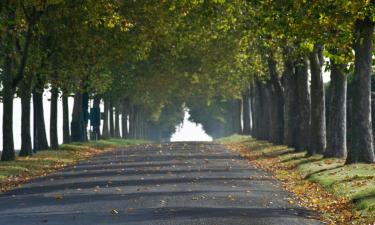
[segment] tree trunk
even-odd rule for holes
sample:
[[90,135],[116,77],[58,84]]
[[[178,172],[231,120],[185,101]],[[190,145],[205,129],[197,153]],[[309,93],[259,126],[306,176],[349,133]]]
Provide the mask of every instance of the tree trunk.
[[131,105],[130,109],[129,120],[129,136],[131,139],[135,139],[136,138],[135,133],[135,125],[136,117],[135,119],[136,115],[135,117],[136,111],[136,106],[132,105]]
[[271,99],[270,98],[271,103],[270,108],[271,106],[271,141],[275,144],[283,144],[284,128],[284,99],[283,97],[284,93],[283,88],[281,82],[277,73],[276,62],[271,54],[268,60],[268,64],[270,76],[270,80],[272,85],[270,89]]
[[310,101],[309,81],[308,72],[308,67],[306,58],[301,58],[297,63],[296,67],[297,85],[297,89],[298,115],[297,117],[298,121],[297,130],[298,128],[297,135],[297,144],[295,147],[296,151],[308,150],[309,145],[310,129],[310,113],[311,108]]
[[34,120],[34,152],[38,150],[45,150],[49,149],[46,132],[45,127],[44,115],[43,98],[43,85],[40,85],[39,90],[34,89],[33,92],[33,98]]
[[10,161],[15,159],[15,155],[13,137],[13,104],[14,90],[12,86],[12,61],[10,56],[6,56],[4,60],[3,76],[3,83],[2,81],[3,88],[2,92],[3,102],[3,151],[1,157],[1,161]]
[[121,138],[120,129],[120,113],[119,106],[116,106],[115,111],[115,137],[117,138]]
[[233,100],[232,105],[233,103],[233,109],[232,113],[233,119],[233,133],[240,134],[242,133],[241,124],[241,100],[239,99],[235,99],[237,100]]
[[311,80],[311,121],[310,144],[308,154],[313,155],[317,153],[323,154],[326,148],[326,129],[325,106],[325,92],[324,87],[322,67],[324,62],[323,56],[323,49],[320,45],[315,45],[313,53],[310,56]]
[[255,111],[255,93],[255,87],[252,82],[250,86],[250,94],[249,98],[250,102],[250,112],[251,116],[250,118],[251,124],[250,129],[251,127],[250,132],[251,136],[254,136],[255,124],[255,116],[256,118]]
[[114,121],[114,117],[113,104],[112,100],[110,100],[109,111],[109,119],[110,127],[109,125],[110,132],[110,136],[113,137],[115,136]]
[[72,115],[71,128],[71,138],[72,142],[79,142],[84,141],[84,120],[82,110],[83,109],[82,104],[83,97],[82,93],[78,92],[76,92],[74,98],[74,102]]
[[244,94],[243,93],[242,101],[242,105],[243,127],[243,134],[248,135],[250,135],[251,130],[250,125],[250,90],[248,89],[247,88]]
[[353,82],[352,113],[351,145],[346,162],[347,164],[360,162],[369,163],[373,163],[375,160],[373,146],[372,124],[371,113],[371,78],[372,56],[372,39],[374,24],[367,16],[364,20],[357,20],[355,26],[355,38],[353,46],[355,53],[355,65]]
[[104,115],[103,121],[102,136],[104,139],[109,138],[109,134],[108,121],[109,102],[107,99],[104,99],[104,110],[103,117]]
[[129,135],[128,130],[128,110],[129,112],[128,105],[128,101],[126,100],[124,100],[122,104],[122,137],[123,139],[127,139]]
[[323,156],[327,157],[345,158],[347,154],[347,136],[346,132],[347,130],[347,125],[346,121],[347,113],[346,103],[347,99],[347,80],[346,76],[343,72],[346,66],[342,64],[335,64],[334,60],[331,60],[331,91],[330,108],[328,129],[327,136],[327,148]]
[[31,81],[32,76],[30,75],[27,77],[30,78],[26,81],[21,82],[20,92],[21,102],[21,112],[22,110],[21,119],[21,149],[19,155],[19,156],[23,157],[24,156],[31,156],[33,153],[32,148],[32,144],[30,130],[31,126],[30,125],[30,118],[31,90]]
[[63,120],[63,143],[70,143],[70,135],[69,118],[69,110],[68,99],[68,95],[65,91],[62,96],[62,100]]
[[81,115],[83,119],[82,124],[83,128],[82,129],[82,139],[83,141],[87,141],[89,140],[88,137],[87,129],[89,120],[89,96],[88,92],[85,91],[82,95],[82,103],[81,108],[82,106],[82,115]]
[[51,90],[51,99],[50,118],[50,145],[51,149],[57,150],[59,148],[58,139],[57,119],[58,113],[58,95],[59,95],[57,87],[52,87]]
[[297,95],[298,97],[297,90],[297,81],[295,72],[294,63],[290,59],[286,59],[284,67],[285,88],[284,95],[285,104],[284,109],[284,139],[283,143],[291,147],[295,147],[297,138],[296,139],[297,133],[297,116],[298,112]]
[[94,97],[93,106],[93,110],[90,114],[90,115],[92,119],[90,122],[91,122],[91,126],[93,127],[93,131],[96,139],[100,139],[101,138],[100,129],[100,121],[101,123],[100,114],[100,107],[101,97],[97,95]]

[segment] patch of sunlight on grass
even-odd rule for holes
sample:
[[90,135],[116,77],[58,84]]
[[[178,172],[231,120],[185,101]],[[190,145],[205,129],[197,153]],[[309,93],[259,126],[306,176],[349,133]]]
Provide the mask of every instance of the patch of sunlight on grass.
[[236,143],[240,142],[247,141],[250,139],[251,139],[251,137],[246,135],[241,135],[235,134],[230,136],[217,139],[215,139],[215,142],[223,144]]

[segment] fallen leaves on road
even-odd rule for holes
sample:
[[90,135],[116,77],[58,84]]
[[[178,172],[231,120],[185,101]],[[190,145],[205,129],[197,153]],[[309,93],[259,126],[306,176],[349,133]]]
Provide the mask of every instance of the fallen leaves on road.
[[120,213],[115,209],[111,209],[110,212],[112,215],[116,215]]
[[54,199],[58,200],[62,200],[63,198],[64,197],[60,194],[56,194],[52,197],[54,197]]
[[136,211],[136,209],[131,207],[127,209],[128,214],[129,213],[132,213]]
[[274,178],[282,182],[283,188],[293,193],[294,195],[294,199],[286,199],[289,203],[294,205],[297,204],[306,208],[320,213],[320,218],[330,224],[370,224],[366,217],[353,209],[353,207],[349,200],[343,197],[340,198],[335,196],[316,183],[304,179],[298,171],[294,167],[283,164],[279,162],[277,157],[268,157],[254,150],[248,149],[245,143],[232,143],[226,145],[231,149],[240,153],[240,155],[251,161],[251,165],[255,166],[255,167],[266,171],[272,173]]

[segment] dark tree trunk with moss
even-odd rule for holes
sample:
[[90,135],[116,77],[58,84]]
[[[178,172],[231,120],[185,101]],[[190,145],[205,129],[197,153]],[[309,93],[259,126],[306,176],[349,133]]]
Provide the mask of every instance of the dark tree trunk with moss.
[[311,80],[311,123],[310,142],[310,146],[308,150],[308,155],[313,155],[317,153],[321,154],[325,151],[326,147],[326,135],[325,100],[325,96],[322,67],[324,63],[323,54],[323,48],[319,45],[315,45],[313,52],[310,56]]
[[69,110],[68,99],[68,95],[65,91],[62,96],[62,101],[63,125],[63,143],[70,143],[70,134],[69,117]]
[[243,134],[250,135],[251,130],[250,123],[251,123],[250,118],[250,90],[248,89],[247,88],[244,94],[243,93],[242,102],[242,108],[243,126]]
[[347,114],[347,78],[343,71],[347,65],[337,64],[331,59],[331,92],[330,107],[329,120],[327,134],[327,148],[323,156],[327,157],[345,158],[347,154]]
[[33,89],[33,101],[34,123],[34,152],[40,150],[45,150],[49,149],[46,132],[45,125],[44,117],[43,96],[43,92],[44,92],[43,88],[44,84],[39,84],[37,88],[39,89]]
[[113,102],[114,101],[110,100],[109,105],[109,121],[110,125],[109,126],[110,132],[110,136],[113,137],[115,136],[114,119],[114,113],[113,106]]
[[115,111],[115,137],[117,138],[121,138],[120,129],[120,113],[119,106],[116,106]]
[[372,39],[374,24],[371,20],[372,19],[367,17],[363,20],[357,20],[355,24],[355,29],[354,36],[355,38],[353,46],[355,53],[355,65],[353,82],[352,111],[352,115],[351,146],[348,152],[348,156],[346,160],[347,164],[362,162],[367,163],[372,163],[375,161],[373,145],[373,140],[371,112],[371,81],[372,59]]
[[276,144],[283,144],[284,128],[284,97],[283,88],[277,72],[276,63],[274,59],[272,53],[268,59],[268,67],[269,69],[271,86],[269,87],[271,97],[270,101],[271,113],[270,118],[271,116],[271,122],[270,141]]
[[58,88],[56,87],[52,87],[51,90],[51,95],[50,122],[50,145],[51,149],[57,149],[59,148],[58,141],[58,131],[57,127],[58,107],[58,94],[59,96]]
[[103,118],[102,136],[104,139],[109,138],[109,134],[108,119],[109,103],[108,99],[105,98],[104,101],[104,107]]
[[285,81],[284,90],[284,98],[285,102],[284,111],[284,138],[283,143],[291,147],[296,147],[297,137],[296,139],[297,133],[297,118],[298,112],[297,95],[298,97],[297,90],[297,81],[294,67],[294,63],[290,59],[286,59],[284,66],[284,77]]

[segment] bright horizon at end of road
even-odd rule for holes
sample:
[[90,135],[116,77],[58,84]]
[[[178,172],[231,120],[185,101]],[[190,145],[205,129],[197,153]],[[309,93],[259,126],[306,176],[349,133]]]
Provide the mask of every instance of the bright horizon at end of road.
[[182,124],[178,126],[177,131],[172,135],[171,140],[172,142],[185,141],[213,141],[212,137],[207,134],[204,130],[201,124],[196,124],[190,121],[189,120],[190,115],[188,111],[189,110],[185,110],[185,114],[183,123]]

